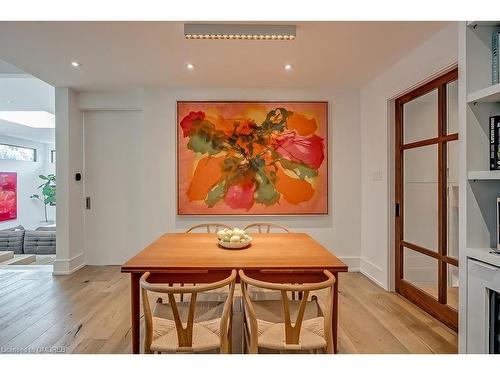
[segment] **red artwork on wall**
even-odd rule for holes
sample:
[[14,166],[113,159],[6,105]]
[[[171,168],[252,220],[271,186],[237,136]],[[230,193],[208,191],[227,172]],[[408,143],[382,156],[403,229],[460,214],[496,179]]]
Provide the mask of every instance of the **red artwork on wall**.
[[178,183],[178,215],[328,215],[328,102],[226,101],[179,101],[177,109]]
[[17,173],[13,172],[0,172],[0,221],[12,220],[17,218]]

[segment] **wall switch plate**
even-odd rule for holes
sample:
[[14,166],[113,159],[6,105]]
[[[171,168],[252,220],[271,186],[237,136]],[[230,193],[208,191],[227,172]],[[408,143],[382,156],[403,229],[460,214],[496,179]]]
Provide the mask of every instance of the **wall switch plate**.
[[377,170],[372,173],[372,180],[375,181],[381,181],[382,179],[382,172],[381,170]]

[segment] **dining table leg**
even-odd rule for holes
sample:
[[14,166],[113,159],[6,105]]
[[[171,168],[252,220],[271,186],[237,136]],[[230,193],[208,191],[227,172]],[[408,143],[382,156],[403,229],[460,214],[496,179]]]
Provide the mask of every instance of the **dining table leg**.
[[139,282],[141,275],[138,273],[131,273],[131,328],[132,350],[132,354],[140,354],[140,293]]
[[333,339],[334,353],[338,353],[338,344],[337,340],[338,336],[338,298],[339,300],[338,293],[338,285],[339,281],[338,274],[337,272],[332,273],[334,274],[336,281],[334,284],[334,293],[333,297],[334,299],[333,303],[332,326],[332,333]]

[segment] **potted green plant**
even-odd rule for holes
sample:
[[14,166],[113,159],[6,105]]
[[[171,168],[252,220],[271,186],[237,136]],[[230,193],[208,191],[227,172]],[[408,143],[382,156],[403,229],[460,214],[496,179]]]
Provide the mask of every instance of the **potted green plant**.
[[44,182],[37,188],[41,190],[41,194],[34,194],[30,196],[30,198],[40,200],[44,205],[44,210],[45,222],[49,222],[47,214],[47,206],[56,206],[56,176],[53,174],[49,174],[47,175],[39,175],[39,178]]

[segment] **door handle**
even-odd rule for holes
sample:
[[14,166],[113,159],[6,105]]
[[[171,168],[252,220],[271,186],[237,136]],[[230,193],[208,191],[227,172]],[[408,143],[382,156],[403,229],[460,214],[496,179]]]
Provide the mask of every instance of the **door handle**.
[[90,210],[91,208],[91,200],[90,196],[87,196],[85,200],[85,205],[87,210]]

